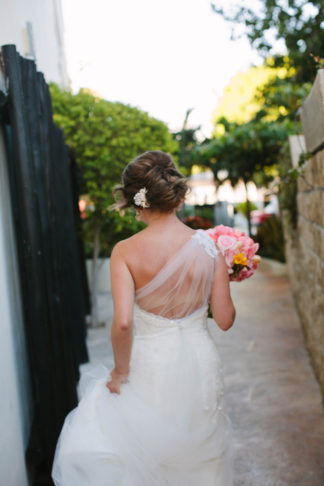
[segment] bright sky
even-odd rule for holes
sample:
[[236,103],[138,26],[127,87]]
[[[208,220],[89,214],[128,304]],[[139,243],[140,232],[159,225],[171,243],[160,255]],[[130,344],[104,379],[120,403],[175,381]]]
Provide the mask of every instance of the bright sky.
[[250,64],[260,64],[260,58],[249,46],[247,40],[230,41],[230,26],[210,9],[210,0],[62,0],[64,19],[67,60],[73,91],[77,91],[81,87],[90,88],[107,100],[118,101],[136,106],[168,124],[173,131],[181,128],[187,108],[194,108],[189,120],[191,126],[202,125],[202,135],[209,136],[212,129],[212,116],[223,90],[233,75],[242,70],[246,70]]

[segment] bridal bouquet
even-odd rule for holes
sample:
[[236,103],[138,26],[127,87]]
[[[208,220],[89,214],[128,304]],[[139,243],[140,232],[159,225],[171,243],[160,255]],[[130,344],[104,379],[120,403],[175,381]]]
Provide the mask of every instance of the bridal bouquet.
[[244,232],[235,230],[233,228],[222,225],[219,225],[211,229],[206,230],[206,232],[215,242],[218,248],[224,257],[227,265],[231,281],[242,281],[252,276],[257,268],[261,260],[261,256],[255,254],[259,248],[259,243],[255,243],[252,238],[248,237]]

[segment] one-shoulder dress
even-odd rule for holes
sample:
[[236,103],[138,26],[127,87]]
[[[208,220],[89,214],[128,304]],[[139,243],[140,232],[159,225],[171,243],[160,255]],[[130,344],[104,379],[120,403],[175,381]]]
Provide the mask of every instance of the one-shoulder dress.
[[106,386],[111,371],[102,365],[82,376],[80,382],[81,397],[78,405],[66,418],[57,444],[52,473],[55,486],[232,486],[233,480],[232,428],[225,407],[224,385],[222,365],[217,347],[208,330],[207,323],[208,304],[218,258],[218,252],[212,239],[203,230],[197,230],[173,256],[150,282],[136,291],[134,310],[134,336],[128,382],[122,385],[120,395],[110,393]]

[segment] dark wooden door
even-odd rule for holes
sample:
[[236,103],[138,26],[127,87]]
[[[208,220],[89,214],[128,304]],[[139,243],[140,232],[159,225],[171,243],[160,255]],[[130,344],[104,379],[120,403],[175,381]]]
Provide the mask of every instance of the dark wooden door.
[[43,469],[46,484],[50,484],[50,471],[57,438],[66,414],[77,404],[76,385],[79,377],[78,368],[80,363],[87,361],[85,316],[87,303],[84,281],[85,276],[84,261],[80,256],[80,242],[76,231],[77,197],[71,171],[72,167],[62,133],[53,123],[51,100],[49,90],[42,73],[37,72],[35,62],[20,57],[14,46],[10,45],[1,48],[1,68],[7,87],[5,92],[0,93],[0,115],[5,134],[8,156],[11,199],[14,215],[24,313],[24,318],[32,381],[35,410],[34,423],[28,451],[28,462],[33,470]]

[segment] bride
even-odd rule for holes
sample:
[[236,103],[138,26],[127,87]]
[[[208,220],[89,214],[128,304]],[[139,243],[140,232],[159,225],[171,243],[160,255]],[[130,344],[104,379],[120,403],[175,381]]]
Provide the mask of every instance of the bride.
[[186,179],[178,172],[170,155],[160,151],[150,151],[139,156],[127,165],[122,175],[122,184],[114,190],[117,208],[136,207],[136,218],[148,225],[145,229],[131,237],[116,244],[111,255],[111,286],[114,305],[114,313],[111,334],[114,356],[114,368],[110,373],[104,366],[81,378],[79,388],[81,398],[78,406],[67,416],[56,448],[52,476],[56,486],[232,486],[232,472],[231,424],[225,410],[222,368],[217,348],[207,329],[207,309],[210,302],[214,320],[224,332],[232,326],[235,316],[235,311],[230,294],[229,281],[225,260],[210,237],[201,230],[193,230],[182,223],[176,216],[176,210],[183,202],[188,189]]

